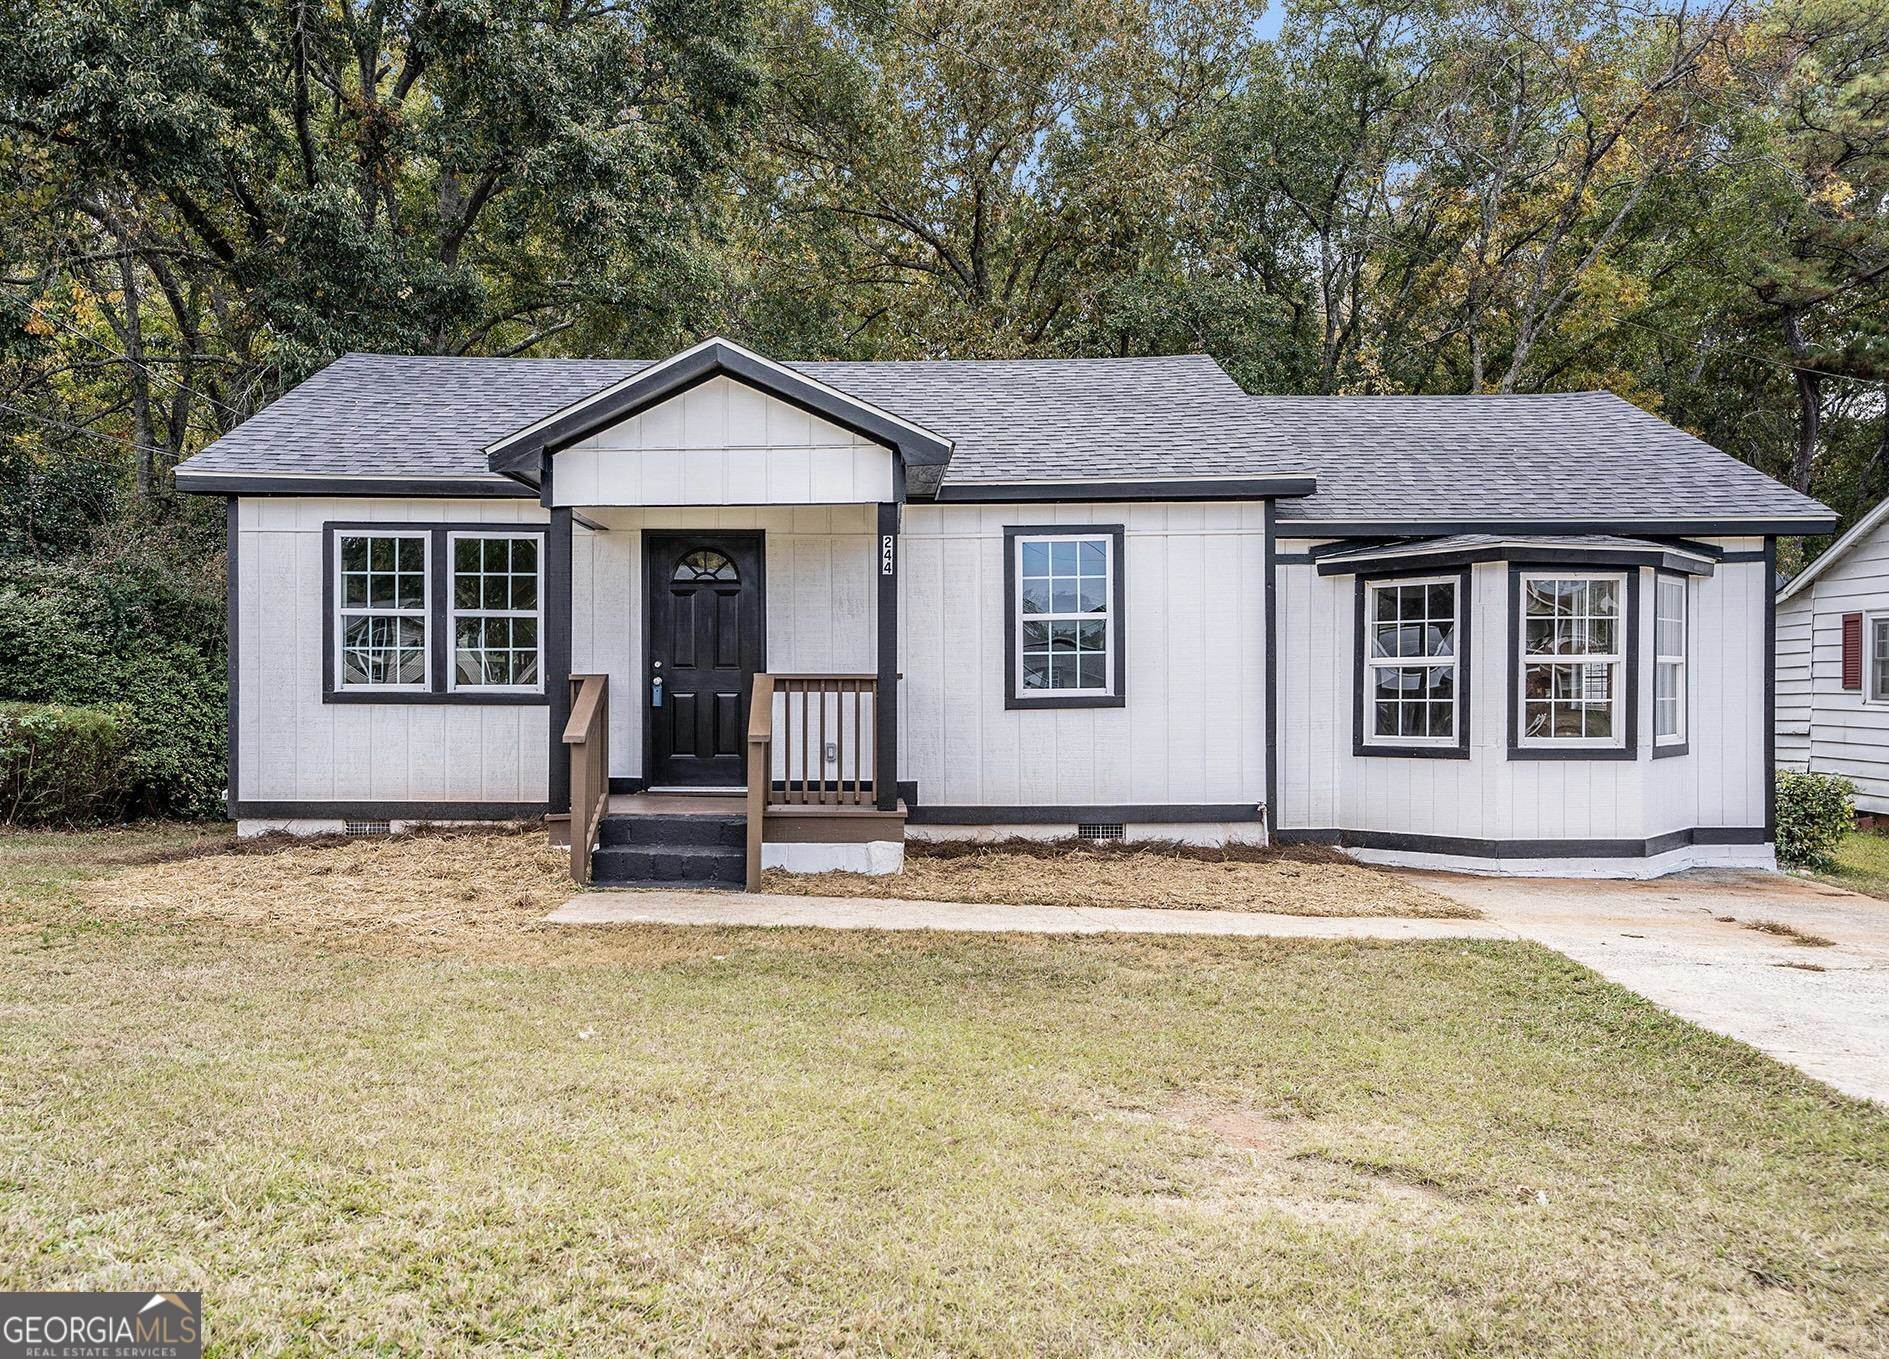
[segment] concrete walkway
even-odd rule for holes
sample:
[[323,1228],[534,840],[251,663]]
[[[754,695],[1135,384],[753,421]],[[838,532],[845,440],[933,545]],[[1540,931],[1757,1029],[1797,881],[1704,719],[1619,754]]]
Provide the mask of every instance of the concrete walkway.
[[1513,931],[1485,921],[1417,918],[1310,917],[1239,911],[1126,908],[1031,907],[867,898],[792,896],[725,892],[695,892],[659,889],[597,892],[576,897],[546,918],[556,924],[641,923],[695,925],[1074,934],[1142,934],[1402,940],[1459,937],[1514,938]]
[[[1483,911],[1487,922],[1549,947],[1694,1023],[1751,1045],[1851,1095],[1889,1103],[1889,903],[1780,873],[1698,872],[1639,882],[1505,878],[1412,872],[1424,885]],[[1749,927],[1765,921],[1792,927],[1832,943],[1819,947]]]
[[[1483,920],[1294,916],[1240,911],[992,906],[959,903],[658,890],[590,893],[573,899],[547,919],[570,924],[628,923],[1075,934],[1145,934],[1391,940],[1458,938],[1526,939],[1551,947],[1690,1021],[1757,1047],[1846,1093],[1889,1103],[1889,903],[1773,873],[1694,873],[1641,882],[1504,878],[1412,871],[1424,885],[1484,912]],[[1790,926],[1833,942],[1819,947],[1749,927],[1764,921]]]

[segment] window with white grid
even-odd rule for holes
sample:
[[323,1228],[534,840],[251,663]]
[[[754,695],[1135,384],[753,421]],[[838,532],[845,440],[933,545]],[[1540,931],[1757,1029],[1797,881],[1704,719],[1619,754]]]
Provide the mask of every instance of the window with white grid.
[[1455,576],[1366,583],[1365,605],[1365,740],[1367,744],[1448,746],[1456,743],[1459,719],[1457,662],[1460,619],[1459,581]]
[[449,624],[453,647],[451,681],[452,689],[538,689],[541,685],[541,642],[540,539],[536,534],[466,533],[449,534]]
[[1521,744],[1536,746],[1619,746],[1624,743],[1623,668],[1625,577],[1618,575],[1596,576],[1540,572],[1521,576]]
[[426,691],[430,684],[427,604],[429,588],[428,539],[424,532],[344,532],[337,534],[335,596],[336,687],[342,690],[379,691]]
[[1684,577],[1661,575],[1656,578],[1655,603],[1655,682],[1654,699],[1655,739],[1661,745],[1678,745],[1686,741],[1687,697],[1687,583]]
[[1115,626],[1113,581],[1115,544],[1111,535],[1017,536],[1016,583],[1017,673],[1014,679],[1018,696],[1108,696],[1115,691],[1113,632]]

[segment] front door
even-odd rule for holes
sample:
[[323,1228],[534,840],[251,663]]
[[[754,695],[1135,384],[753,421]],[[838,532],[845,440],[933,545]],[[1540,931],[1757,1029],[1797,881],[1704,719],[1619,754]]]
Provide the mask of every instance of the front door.
[[688,533],[648,532],[643,539],[647,576],[647,674],[643,702],[648,706],[647,775],[650,786],[741,786],[745,780],[745,739],[753,675],[764,666],[764,596],[762,534],[706,531]]

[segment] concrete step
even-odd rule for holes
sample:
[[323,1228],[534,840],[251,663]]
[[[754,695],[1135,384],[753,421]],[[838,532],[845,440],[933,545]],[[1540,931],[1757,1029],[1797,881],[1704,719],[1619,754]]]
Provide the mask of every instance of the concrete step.
[[599,845],[605,847],[647,847],[686,846],[743,848],[745,844],[745,817],[692,814],[637,814],[633,815],[605,815],[599,827]]
[[745,850],[723,846],[671,845],[667,846],[612,846],[599,848],[592,857],[592,883],[599,886],[640,886],[741,887],[745,879]]

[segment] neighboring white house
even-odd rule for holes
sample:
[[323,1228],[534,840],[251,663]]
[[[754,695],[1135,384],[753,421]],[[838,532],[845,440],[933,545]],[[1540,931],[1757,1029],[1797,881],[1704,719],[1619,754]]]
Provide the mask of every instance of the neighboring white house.
[[[230,812],[244,830],[567,814],[596,839],[597,880],[726,879],[747,826],[755,862],[893,868],[908,836],[1081,835],[1324,842],[1370,857],[1501,871],[1655,873],[1689,865],[1770,863],[1770,575],[1777,536],[1829,531],[1828,510],[1610,394],[1396,398],[1250,397],[1206,357],[780,364],[718,339],[656,363],[346,355],[178,469],[180,487],[228,499],[232,738]],[[639,791],[745,787],[753,806],[686,825]]]
[[1875,507],[1778,593],[1776,625],[1776,748],[1779,767],[1843,775],[1857,786],[1856,807],[1865,812],[1889,814],[1889,500]]

